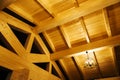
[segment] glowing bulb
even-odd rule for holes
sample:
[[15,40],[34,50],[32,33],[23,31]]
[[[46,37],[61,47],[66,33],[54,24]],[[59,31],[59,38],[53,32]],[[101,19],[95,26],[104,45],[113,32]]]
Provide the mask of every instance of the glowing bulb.
[[85,62],[85,66],[83,67],[88,68],[92,68],[96,66],[96,64],[92,58],[87,58],[87,60]]

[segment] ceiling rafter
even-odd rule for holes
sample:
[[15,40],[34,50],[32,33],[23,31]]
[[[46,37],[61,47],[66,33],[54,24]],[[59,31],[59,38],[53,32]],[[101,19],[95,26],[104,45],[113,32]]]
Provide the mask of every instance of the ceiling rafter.
[[35,63],[41,63],[46,62],[50,62],[50,61],[47,55],[43,54],[29,54],[27,57],[29,61],[30,59],[30,62]]
[[52,73],[52,63],[50,61],[48,65],[47,64],[47,69],[46,69],[51,75]]
[[35,0],[48,12],[54,19],[55,15],[53,11],[51,8],[51,6],[44,1],[42,0]]
[[[13,70],[17,70],[25,68],[30,70],[35,76],[36,74],[40,76],[37,76],[37,78],[47,80],[50,78],[52,80],[61,80],[61,79],[55,76],[50,74],[46,71],[36,66],[30,62],[27,61],[26,58],[24,59],[19,56],[18,56],[12,52],[6,49],[1,46],[0,47],[0,57],[1,57],[0,61],[0,65],[1,65],[9,69]],[[41,74],[42,73],[44,74]]]
[[89,34],[84,21],[83,16],[80,20],[80,21],[82,25],[82,27],[84,31],[87,42],[90,43],[91,42]]
[[105,25],[106,30],[109,37],[111,37],[113,35],[111,29],[109,21],[107,11],[105,7],[104,9],[102,9],[103,16]]
[[[54,67],[58,73],[62,80],[65,80],[65,78],[62,73],[55,61],[50,61],[50,62]],[[54,53],[56,50],[55,51],[55,47],[52,42],[47,33],[45,32],[43,32],[44,37],[45,37],[48,42],[48,43],[50,46],[50,47]],[[49,67],[50,67],[50,66],[49,65]]]
[[[56,52],[55,46],[54,45],[47,33],[48,32],[44,31],[43,34],[47,41],[50,46],[50,47],[54,53],[55,52]],[[61,72],[61,71],[55,61],[50,61],[50,62],[54,67],[58,73],[59,75],[62,79],[63,80],[65,80],[65,78]],[[51,67],[50,65],[49,67]],[[60,27],[61,27],[61,26],[60,25]],[[60,30],[61,30],[61,29],[60,28]]]
[[97,59],[95,52],[93,52],[94,57],[96,62],[98,71],[99,71],[100,77],[103,77],[103,75],[100,69],[100,66]]
[[[80,80],[81,78],[80,74],[79,76],[79,71],[76,67],[74,60],[71,58],[68,58],[64,59],[60,59],[59,61],[61,65],[63,68],[63,69],[68,76],[69,80],[75,80],[73,79],[78,80],[76,79]],[[71,73],[69,72],[72,70],[74,70],[74,73]],[[72,77],[75,76],[74,74],[75,72],[76,74],[76,77]],[[72,64],[74,65],[71,65]]]
[[[50,54],[47,48],[41,38],[37,33],[35,33],[35,37],[41,47],[44,52],[48,57],[49,58],[50,58]],[[55,61],[51,61],[50,59],[50,61],[56,70],[59,75],[61,79],[65,80],[64,76],[58,66]]]
[[0,27],[1,34],[5,37],[8,42],[12,47],[18,55],[25,58],[27,53],[26,54],[25,49],[19,41],[15,35],[7,24],[8,23],[6,23],[2,21],[0,21],[1,26]]
[[62,58],[74,56],[75,55],[80,53],[78,52],[86,51],[84,50],[89,50],[102,47],[106,46],[110,46],[113,45],[114,46],[119,44],[120,43],[119,38],[120,40],[120,35],[116,35],[118,36],[111,37],[104,39],[96,41],[86,44],[71,48],[72,49],[68,49],[61,51],[56,52],[52,54],[51,55],[51,60],[57,60]]
[[69,37],[65,31],[64,28],[64,26],[59,26],[60,32],[61,30],[62,35],[64,38],[65,42],[66,42],[68,47],[71,48],[71,43]]
[[[120,37],[119,30],[120,29],[119,24],[119,10],[120,10],[118,5],[119,3],[114,7],[110,6],[115,3],[120,2],[120,0],[108,0],[110,1],[106,2],[103,0],[92,1],[90,0],[70,0],[68,5],[61,0],[60,0],[53,2],[55,0],[39,0],[43,2],[43,6],[41,7],[41,3],[36,4],[36,0],[32,0],[32,2],[28,0],[25,1],[30,3],[23,6],[19,7],[18,6],[24,3],[25,2],[17,1],[20,3],[15,4],[16,7],[20,8],[23,13],[21,11],[21,13],[14,11],[22,16],[22,15],[26,18],[30,19],[36,22],[37,27],[35,27],[35,29],[30,26],[25,24],[19,20],[12,17],[6,16],[7,14],[1,11],[0,16],[3,15],[0,18],[2,20],[0,23],[5,22],[5,24],[6,24],[8,28],[5,27],[4,23],[0,24],[1,26],[0,31],[2,38],[4,37],[8,42],[9,43],[11,42],[12,47],[16,47],[17,44],[20,50],[17,52],[21,51],[24,57],[25,54],[25,59],[23,59],[23,61],[21,56],[17,56],[21,59],[20,61],[16,61],[17,55],[16,57],[12,56],[14,58],[12,59],[10,55],[12,55],[13,52],[9,52],[9,50],[3,48],[4,44],[3,45],[4,41],[1,42],[2,46],[0,46],[1,56],[0,64],[10,67],[12,65],[14,69],[20,68],[23,66],[26,68],[32,69],[30,75],[30,79],[32,79],[31,76],[32,74],[33,79],[39,78],[43,76],[40,75],[42,71],[42,69],[38,67],[31,63],[35,63],[48,62],[46,70],[48,71],[43,72],[46,76],[45,75],[45,79],[47,79],[46,77],[51,77],[50,79],[58,79],[52,77],[52,67],[53,66],[62,80],[65,80],[65,77],[68,78],[74,79],[78,76],[84,77],[84,79],[109,77],[111,75],[117,76],[119,73],[116,67],[120,67],[118,65],[114,65],[118,63],[115,58],[119,51],[113,46],[120,45],[120,40],[119,42]],[[84,60],[85,56],[83,55],[82,51],[90,50],[92,49],[96,51],[95,55],[89,55],[94,59],[93,56],[96,58],[96,62],[100,65],[98,65],[98,69],[92,70],[83,69],[84,65]],[[12,31],[7,29],[12,26],[16,31],[16,29],[25,33],[29,33],[27,40],[24,47],[20,48],[20,41],[16,44],[13,43],[18,39],[9,32]],[[30,54],[30,51],[34,42],[34,38],[36,40],[40,48],[42,48],[44,54]],[[51,55],[41,36],[41,34],[45,37],[48,43],[52,49],[53,53]],[[62,11],[56,10],[58,11],[55,10],[58,9],[57,4],[65,6],[66,10],[59,9]],[[17,64],[17,68],[12,64],[8,63],[9,62],[8,59],[9,59],[13,60],[13,62],[17,62],[14,64]],[[59,11],[58,15],[53,14],[49,15],[50,14],[45,8],[49,9],[52,13]],[[56,60],[60,61],[61,59],[62,64],[57,64]],[[58,39],[58,43],[53,41],[56,41],[58,37],[63,40],[59,40]],[[61,68],[66,72],[65,76],[63,74]],[[5,54],[3,54],[3,51],[7,53],[12,53],[9,55]],[[59,42],[64,42],[64,44],[58,45],[56,45],[60,43]],[[59,27],[57,31],[53,28],[55,27]],[[74,61],[73,57],[75,57],[79,58]],[[33,4],[35,3],[34,7],[30,7],[32,6],[29,4]],[[45,18],[43,20],[42,16],[49,16]],[[108,48],[102,51],[101,51],[104,47]],[[33,77],[37,74],[41,76],[35,77]],[[103,10],[101,11],[97,11],[99,12],[95,13],[94,12],[98,10]],[[115,34],[114,30],[116,30],[117,35],[113,35]],[[3,59],[7,60],[8,62],[5,62]],[[67,7],[72,5],[72,8]],[[79,71],[83,72],[80,75]],[[89,7],[84,5],[87,5],[89,3]],[[56,32],[59,33],[57,37]],[[92,75],[88,75],[92,73],[90,72],[94,73]],[[50,5],[52,4],[56,5],[54,6]],[[117,58],[119,62],[119,57],[117,57]],[[73,5],[73,1],[74,3],[76,5]],[[49,29],[53,29],[51,30],[49,32]],[[42,33],[39,35],[40,31]],[[11,38],[13,39],[8,39],[6,38]],[[63,45],[65,45],[65,49],[64,47]],[[96,47],[98,48],[100,49],[96,49]],[[108,49],[110,46],[110,50]],[[97,52],[96,50],[98,50],[98,54]],[[79,79],[83,80],[83,78]],[[46,4],[51,3],[48,5]],[[8,22],[9,25],[7,25]],[[78,66],[78,68],[75,67]],[[64,68],[65,66],[66,70]],[[93,8],[95,7],[96,9]],[[109,13],[106,12],[108,11]],[[93,14],[91,15],[92,12]],[[50,17],[53,16],[55,17]],[[5,37],[3,36],[6,35]],[[59,49],[60,46],[60,51]],[[1,57],[3,56],[4,58]],[[75,63],[77,64],[72,64]],[[61,67],[58,66],[60,65]],[[110,68],[105,68],[108,67]]]
[[62,80],[65,80],[65,78],[63,74],[59,68],[55,61],[51,61],[52,64],[58,73]]
[[14,4],[11,4],[11,5],[7,7],[7,8],[21,16],[31,22],[36,23],[33,18],[32,16],[27,13],[22,9]]
[[[24,23],[24,22],[21,21],[16,18],[13,17],[9,15],[4,12],[0,12],[0,20],[4,21],[5,22],[14,26],[17,30],[27,33],[32,33],[32,28],[33,30],[32,26],[28,26],[30,25]],[[22,27],[21,28],[21,26],[22,26]]]
[[50,46],[50,47],[54,53],[55,51],[56,53],[56,50],[54,45],[52,41],[46,31],[44,31],[43,34],[47,41]]
[[29,34],[29,37],[28,35],[24,48],[25,46],[26,52],[30,53],[34,39],[34,34],[30,33],[32,34]]
[[[82,16],[84,16],[93,12],[99,10],[108,6],[116,3],[120,1],[118,0],[111,0],[107,1],[103,0],[98,0],[94,1],[94,2],[89,0],[89,1],[84,2],[84,4],[77,8],[71,9],[67,11],[67,10],[60,13],[59,12],[59,16],[58,14],[54,19],[49,20],[48,19],[46,23],[46,21],[42,21],[41,24],[42,25],[36,26],[35,30],[36,29],[38,33],[39,33],[46,30],[50,29],[54,27],[57,27],[58,25],[62,25],[66,23],[67,22],[71,21]],[[90,6],[85,6],[88,4],[95,4]]]

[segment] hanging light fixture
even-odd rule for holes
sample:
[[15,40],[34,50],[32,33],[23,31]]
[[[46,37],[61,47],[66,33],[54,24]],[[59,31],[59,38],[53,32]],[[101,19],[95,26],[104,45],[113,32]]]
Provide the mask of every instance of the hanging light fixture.
[[[94,58],[90,58],[88,52],[86,50],[87,59],[86,59],[84,67],[87,68],[92,68],[96,67],[96,62],[92,59]],[[93,51],[93,53],[94,53],[94,52]]]

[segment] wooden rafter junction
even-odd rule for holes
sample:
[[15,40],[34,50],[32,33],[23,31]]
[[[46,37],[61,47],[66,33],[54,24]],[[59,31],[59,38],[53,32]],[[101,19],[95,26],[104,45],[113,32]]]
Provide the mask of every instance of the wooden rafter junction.
[[[120,0],[94,0],[96,1],[88,0],[1,0],[0,3],[0,79],[8,80],[40,80],[38,79],[45,80],[115,80],[120,80],[120,70]],[[95,65],[91,64],[92,62],[86,62],[88,59],[96,63]],[[85,67],[85,62],[87,63],[89,67]],[[88,53],[87,55],[85,54],[86,50]]]

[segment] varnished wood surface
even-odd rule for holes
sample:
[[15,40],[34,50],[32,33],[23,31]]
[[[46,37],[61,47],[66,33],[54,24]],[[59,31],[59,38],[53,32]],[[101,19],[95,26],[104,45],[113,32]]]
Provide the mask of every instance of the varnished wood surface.
[[[119,58],[116,59],[116,50],[113,48],[117,45],[120,45],[120,18],[120,0],[98,0],[94,1],[88,0],[30,0],[32,1],[26,0],[25,1],[17,0],[13,3],[11,2],[15,0],[8,0],[7,4],[12,3],[7,8],[12,11],[19,15],[25,19],[37,25],[34,27],[28,24],[24,21],[19,20],[14,17],[9,15],[4,11],[0,11],[0,38],[4,43],[9,44],[9,47],[13,48],[14,52],[12,52],[0,45],[0,65],[9,69],[14,70],[21,70],[25,68],[30,70],[28,80],[36,80],[40,79],[47,80],[66,80],[67,78],[70,80],[85,80],[119,76],[120,71],[119,73],[118,69],[120,69],[117,61]],[[84,63],[86,59],[85,51],[87,50],[90,52],[90,56],[94,59],[97,64],[96,68],[88,69],[84,68]],[[15,29],[16,31],[27,34],[28,36],[23,46],[12,30],[11,27]],[[39,50],[41,50],[42,54],[30,53],[33,45],[35,41]],[[46,71],[34,65],[33,63],[47,63],[48,63]],[[51,74],[54,67],[59,77],[53,75]],[[0,8],[8,6],[5,4],[1,4]],[[50,47],[49,49],[45,42],[47,42]],[[95,53],[91,53],[90,51],[95,51]]]

